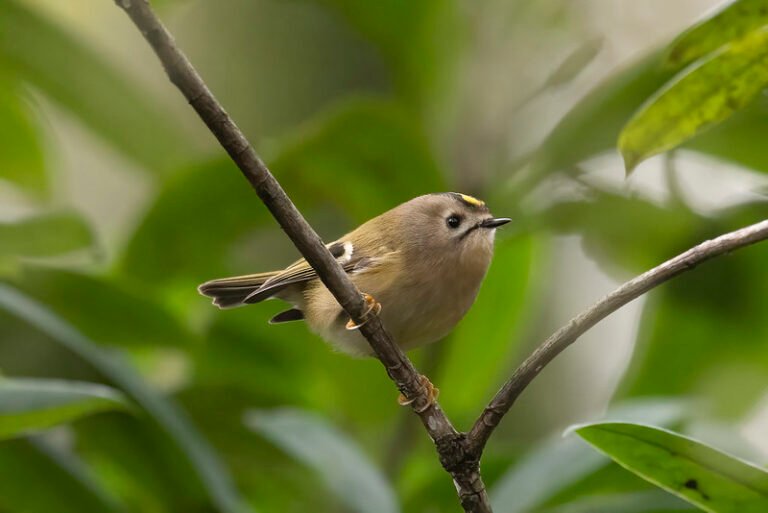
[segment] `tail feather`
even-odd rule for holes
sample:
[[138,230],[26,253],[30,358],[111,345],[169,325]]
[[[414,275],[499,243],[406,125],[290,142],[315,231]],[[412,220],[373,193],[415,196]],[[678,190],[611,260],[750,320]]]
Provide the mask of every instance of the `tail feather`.
[[267,280],[277,274],[276,272],[264,273],[240,276],[211,280],[202,284],[198,287],[198,291],[204,295],[213,298],[213,303],[221,308],[229,308],[261,301],[279,291],[273,289],[269,291],[269,294],[254,294]]

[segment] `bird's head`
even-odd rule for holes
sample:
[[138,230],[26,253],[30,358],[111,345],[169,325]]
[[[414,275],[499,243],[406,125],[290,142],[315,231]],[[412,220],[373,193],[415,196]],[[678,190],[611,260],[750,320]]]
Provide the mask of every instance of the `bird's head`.
[[438,256],[475,259],[487,256],[489,261],[492,252],[495,229],[509,222],[510,218],[498,218],[492,216],[486,204],[480,200],[464,194],[449,192],[432,194],[418,197],[398,207],[398,224],[403,236],[403,240],[413,249],[421,253],[428,259]]

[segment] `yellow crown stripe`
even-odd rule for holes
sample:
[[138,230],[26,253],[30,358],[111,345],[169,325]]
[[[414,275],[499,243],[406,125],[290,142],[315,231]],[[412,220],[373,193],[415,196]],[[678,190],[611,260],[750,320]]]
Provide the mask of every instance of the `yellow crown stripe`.
[[461,194],[460,195],[463,201],[469,204],[481,207],[485,206],[485,202],[469,195]]

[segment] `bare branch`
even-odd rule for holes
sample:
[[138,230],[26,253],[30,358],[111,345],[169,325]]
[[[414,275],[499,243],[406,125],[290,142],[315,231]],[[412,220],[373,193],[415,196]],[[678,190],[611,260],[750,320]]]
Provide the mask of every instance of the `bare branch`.
[[511,377],[497,393],[476,421],[468,435],[468,453],[480,456],[491,434],[522,392],[550,361],[597,323],[624,305],[679,274],[695,268],[699,264],[710,259],[763,240],[768,239],[768,219],[758,223],[723,235],[700,244],[625,283],[570,321],[546,340],[541,346],[518,367]]
[[[361,323],[365,312],[365,306],[360,293],[324,245],[319,237],[302,216],[239,129],[212,94],[184,54],[180,51],[171,35],[153,12],[147,0],[115,0],[116,4],[125,10],[155,51],[173,84],[177,86],[239,168],[264,203],[289,237],[339,303],[356,323]],[[457,432],[437,403],[419,412],[429,401],[427,391],[421,383],[418,372],[400,348],[395,345],[378,318],[374,316],[362,325],[361,331],[401,392],[409,399],[415,399],[412,405],[435,444],[442,464],[451,474],[465,510],[480,513],[491,512],[485,487],[480,477],[478,460],[465,457],[465,436]]]

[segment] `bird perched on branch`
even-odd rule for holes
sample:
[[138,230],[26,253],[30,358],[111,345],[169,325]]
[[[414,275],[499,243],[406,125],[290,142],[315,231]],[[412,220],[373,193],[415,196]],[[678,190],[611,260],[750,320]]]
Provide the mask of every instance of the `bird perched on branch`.
[[[483,201],[467,195],[449,192],[419,196],[371,219],[327,247],[366,299],[369,315],[380,315],[384,325],[401,348],[407,350],[436,341],[446,335],[466,313],[473,303],[492,258],[495,229],[509,222],[509,218],[494,218]],[[309,327],[341,351],[356,356],[369,356],[373,354],[371,347],[352,322],[306,261],[302,259],[281,270],[213,280],[200,285],[199,290],[221,308],[231,308],[278,297],[294,307],[272,317],[271,323],[305,320]]]

